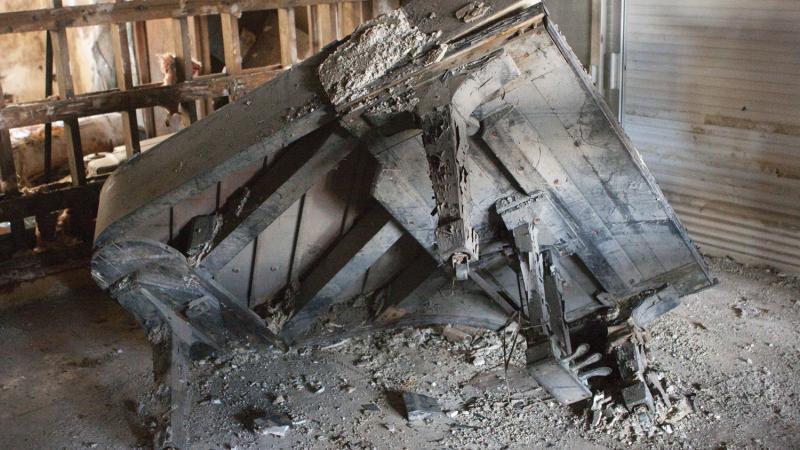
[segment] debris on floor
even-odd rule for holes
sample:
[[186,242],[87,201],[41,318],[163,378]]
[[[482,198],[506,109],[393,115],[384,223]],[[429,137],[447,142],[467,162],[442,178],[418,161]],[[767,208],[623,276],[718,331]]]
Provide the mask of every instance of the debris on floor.
[[409,421],[417,421],[429,418],[435,415],[440,415],[442,411],[436,399],[425,395],[409,392],[405,392],[402,394],[406,412],[406,416]]

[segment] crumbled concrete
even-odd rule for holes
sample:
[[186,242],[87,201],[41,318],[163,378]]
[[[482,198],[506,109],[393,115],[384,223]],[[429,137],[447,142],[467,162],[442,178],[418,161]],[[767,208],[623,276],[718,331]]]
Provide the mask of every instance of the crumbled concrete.
[[411,26],[403,10],[399,9],[360,25],[348,40],[342,44],[319,65],[318,74],[323,87],[334,105],[340,105],[354,100],[366,93],[366,87],[389,72],[393,68],[427,51],[435,43],[435,36],[426,34]]

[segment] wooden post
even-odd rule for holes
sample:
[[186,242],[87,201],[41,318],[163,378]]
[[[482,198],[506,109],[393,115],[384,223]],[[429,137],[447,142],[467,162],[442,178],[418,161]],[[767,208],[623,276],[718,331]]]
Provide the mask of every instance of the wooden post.
[[[74,98],[74,87],[70,67],[70,60],[67,37],[64,27],[49,31],[53,44],[59,94],[63,98]],[[73,185],[83,185],[86,181],[78,118],[64,119],[64,137],[67,147],[69,166]],[[62,0],[54,0],[54,8],[62,7]]]
[[[11,145],[10,136],[8,129],[0,128],[0,184],[2,188],[2,192],[7,196],[14,196],[19,195],[17,175],[15,165],[13,158],[13,149]],[[25,231],[24,220],[21,216],[11,220],[11,230],[16,249],[24,248],[25,244]],[[2,87],[0,84],[0,110],[5,106],[5,100]]]
[[[139,85],[147,84],[151,83],[151,77],[149,57],[149,49],[147,33],[146,22],[142,21],[133,23],[134,33],[134,48],[139,80]],[[154,110],[152,107],[142,108],[143,123],[147,137],[151,138],[156,136]]]
[[[44,182],[49,184],[52,180],[52,123],[48,122],[44,124],[44,153],[43,157],[44,177]],[[50,33],[46,33],[45,75],[45,98],[49,98],[53,93],[53,52],[52,41]]]
[[[202,65],[201,74],[207,74],[211,73],[211,53],[209,39],[208,16],[194,16],[195,36],[195,46],[198,57]],[[214,110],[213,98],[205,98],[198,101],[198,105],[200,109],[201,118],[211,114]]]
[[[133,88],[133,80],[128,35],[125,23],[113,24],[111,28],[112,38],[112,45],[114,50],[117,87],[120,91],[125,91]],[[132,108],[126,111],[121,112],[123,128],[123,137],[126,149],[126,153],[129,158],[141,151],[139,139],[138,122],[136,114],[136,110]],[[123,0],[117,0],[118,3]]]
[[[240,73],[242,69],[242,59],[239,30],[238,18],[231,14],[221,14],[220,17],[222,25],[222,31],[225,66],[228,74],[233,74]],[[231,91],[229,97],[230,101],[234,101],[240,97],[240,93]]]
[[307,5],[304,9],[306,18],[305,18],[307,26],[307,49],[306,54],[303,55],[302,59],[305,59],[315,54],[314,45],[313,26],[312,7]]
[[293,8],[278,8],[279,34],[281,56],[281,63],[284,68],[289,67],[298,62],[296,39],[295,14]]
[[330,26],[332,34],[334,39],[339,40],[343,38],[341,15],[340,5],[336,3],[329,4],[330,16]]
[[[182,17],[177,19],[173,19],[173,29],[172,31],[174,43],[176,79],[176,84],[193,79],[193,66],[191,56],[190,38],[188,21],[188,17]],[[181,116],[182,124],[185,128],[197,120],[196,106],[194,101],[181,102]]]
[[309,7],[309,25],[310,49],[312,54],[319,52],[323,45],[324,39],[321,23],[320,5],[313,5]]
[[[2,192],[8,195],[16,195],[18,192],[18,184],[15,163],[13,157],[13,150],[11,146],[10,135],[8,129],[4,128],[0,128],[0,184],[2,184]],[[5,100],[2,87],[0,84],[0,108],[5,108]]]

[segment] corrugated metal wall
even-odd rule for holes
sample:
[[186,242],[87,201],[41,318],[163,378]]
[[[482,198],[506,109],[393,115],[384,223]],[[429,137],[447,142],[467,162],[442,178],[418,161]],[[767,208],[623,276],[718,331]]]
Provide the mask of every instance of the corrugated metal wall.
[[767,263],[793,272],[800,272],[800,0],[627,0],[625,30],[624,126],[695,242],[709,255],[728,255],[742,261]]

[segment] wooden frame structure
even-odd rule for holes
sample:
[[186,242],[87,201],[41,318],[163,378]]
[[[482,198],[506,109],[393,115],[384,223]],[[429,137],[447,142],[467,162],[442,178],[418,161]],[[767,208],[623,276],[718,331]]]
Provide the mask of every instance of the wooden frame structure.
[[[393,0],[362,0],[351,2],[336,0],[246,0],[231,2],[220,0],[137,0],[64,7],[60,0],[54,0],[53,8],[36,10],[0,13],[0,34],[32,32],[47,32],[45,71],[46,98],[38,101],[5,104],[0,85],[0,222],[10,222],[11,235],[0,241],[0,255],[34,247],[29,217],[33,217],[42,235],[52,235],[55,228],[54,211],[69,208],[85,214],[85,223],[91,223],[103,177],[87,179],[84,166],[78,118],[119,111],[122,115],[126,152],[129,158],[140,152],[138,110],[141,109],[141,123],[148,137],[156,137],[153,107],[181,104],[183,127],[213,112],[213,98],[228,97],[233,100],[269,80],[307,55],[298,55],[296,14],[304,11],[308,25],[310,53],[315,53],[332,40],[343,38],[344,30],[397,6]],[[74,94],[66,29],[110,24],[115,59],[114,64],[118,87],[109,91]],[[244,11],[278,10],[280,62],[266,67],[243,69],[238,19]],[[9,133],[9,129],[45,123],[44,176],[45,185],[36,187],[32,193],[22,193],[19,188]],[[171,18],[177,80],[171,85],[153,82],[150,71],[146,21]],[[220,15],[224,53],[225,73],[192,75],[192,55],[210,68],[209,15]],[[51,122],[64,121],[71,180],[69,184],[51,183],[52,141]],[[58,97],[52,98],[53,68],[58,82]],[[86,236],[91,236],[93,230],[86,230]],[[132,34],[126,25],[132,24]]]

